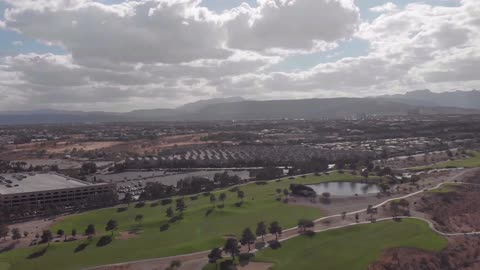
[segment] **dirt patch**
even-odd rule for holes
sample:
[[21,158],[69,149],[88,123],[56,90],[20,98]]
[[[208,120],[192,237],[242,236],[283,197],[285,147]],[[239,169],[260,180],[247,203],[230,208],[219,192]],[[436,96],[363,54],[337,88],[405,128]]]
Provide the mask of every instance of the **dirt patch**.
[[121,232],[119,236],[116,237],[116,239],[122,240],[126,240],[134,238],[139,236],[141,234],[138,232],[134,232],[125,231]]
[[416,210],[427,214],[434,221],[437,228],[444,232],[470,232],[480,230],[480,185],[458,185],[452,192],[438,193],[428,193],[419,200],[416,206]]
[[444,251],[437,253],[417,249],[403,248],[393,249],[386,251],[378,261],[369,266],[368,270],[454,270],[476,270],[480,269],[480,263],[479,259],[480,249],[478,238],[468,237],[462,237],[449,238],[449,245]]

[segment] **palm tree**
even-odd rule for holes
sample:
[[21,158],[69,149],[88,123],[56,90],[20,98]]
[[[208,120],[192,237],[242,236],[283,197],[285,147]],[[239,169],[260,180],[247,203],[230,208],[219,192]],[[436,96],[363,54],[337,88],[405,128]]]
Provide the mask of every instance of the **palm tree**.
[[248,250],[250,253],[250,245],[254,243],[256,239],[256,237],[255,236],[250,228],[246,228],[242,233],[241,239],[240,241],[242,245],[246,245],[245,244],[248,246]]
[[273,235],[275,235],[277,242],[278,240],[278,236],[281,235],[283,230],[282,229],[279,223],[280,222],[275,221],[271,223],[269,227],[269,232]]
[[219,200],[222,202],[222,206],[224,206],[224,202],[226,199],[227,195],[225,193],[221,193],[219,196]]
[[230,254],[232,258],[233,261],[235,261],[235,256],[240,253],[240,251],[237,240],[232,238],[228,238],[226,242],[224,248],[224,250],[225,252]]
[[264,236],[265,236],[267,232],[267,228],[266,227],[265,222],[261,221],[262,222],[258,222],[257,225],[256,232],[256,236],[260,237],[260,236],[262,237],[262,241],[264,241]]

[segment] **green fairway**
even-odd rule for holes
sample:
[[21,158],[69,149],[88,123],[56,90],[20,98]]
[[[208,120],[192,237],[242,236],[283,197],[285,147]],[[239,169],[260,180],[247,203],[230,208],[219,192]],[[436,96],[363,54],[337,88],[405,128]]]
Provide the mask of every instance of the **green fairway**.
[[431,193],[448,193],[456,191],[458,187],[462,185],[463,184],[459,184],[447,183],[449,184],[445,184],[440,187],[436,189],[432,189],[427,192]]
[[[253,228],[258,221],[270,222],[277,219],[284,228],[293,227],[300,218],[316,219],[322,215],[318,209],[296,206],[290,206],[276,200],[276,189],[288,188],[290,183],[298,183],[307,184],[331,181],[355,181],[361,178],[347,174],[333,173],[329,175],[298,177],[294,180],[284,179],[278,182],[270,182],[266,185],[249,184],[239,188],[245,192],[245,203],[240,207],[233,205],[238,201],[236,193],[228,191],[224,191],[227,195],[224,209],[216,209],[208,216],[204,215],[212,206],[208,197],[200,195],[197,200],[185,199],[187,206],[184,220],[171,224],[168,230],[161,232],[160,226],[166,223],[168,219],[165,214],[167,206],[161,206],[151,207],[149,202],[144,208],[135,208],[133,203],[126,212],[117,212],[117,208],[102,209],[88,212],[68,217],[54,226],[53,232],[61,228],[68,234],[74,227],[80,235],[90,223],[96,225],[97,236],[84,250],[75,252],[76,247],[88,240],[77,241],[69,243],[52,243],[44,255],[33,259],[26,259],[29,255],[42,249],[45,245],[29,249],[22,249],[0,254],[0,269],[16,270],[31,269],[79,269],[90,266],[112,263],[182,254],[206,250],[223,245],[223,236],[231,234],[238,235],[247,225]],[[137,214],[142,214],[144,218],[140,226],[142,232],[137,236],[124,240],[116,239],[110,245],[103,247],[96,247],[96,239],[105,233],[104,229],[107,221],[111,218],[119,222],[119,232],[127,231],[139,225],[133,220]],[[218,196],[220,191],[214,193]],[[5,267],[8,262],[9,268]],[[171,206],[175,207],[174,202]]]
[[421,171],[434,169],[447,168],[458,168],[462,167],[465,168],[469,168],[480,167],[480,152],[474,151],[476,152],[471,152],[473,156],[469,158],[461,160],[454,160],[450,161],[442,162],[429,166],[422,166],[410,168],[411,170],[416,171]]
[[364,270],[372,263],[381,256],[382,252],[390,248],[401,247],[410,247],[433,251],[439,251],[447,246],[447,240],[431,230],[425,222],[411,219],[405,219],[400,222],[389,221],[357,226],[318,233],[312,238],[302,236],[283,242],[281,249],[273,250],[268,248],[256,254],[255,260],[274,263],[273,270],[288,270],[292,269],[313,270]]

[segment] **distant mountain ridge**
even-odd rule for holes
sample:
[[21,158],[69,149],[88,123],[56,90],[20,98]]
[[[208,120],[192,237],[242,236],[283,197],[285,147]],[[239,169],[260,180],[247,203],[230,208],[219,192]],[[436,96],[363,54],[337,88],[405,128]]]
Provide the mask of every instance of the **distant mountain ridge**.
[[124,113],[67,111],[45,110],[14,112],[0,112],[0,125],[23,124],[52,124],[67,123],[141,121],[199,121],[222,120],[267,120],[291,118],[315,120],[322,119],[341,119],[362,114],[387,116],[388,115],[406,115],[409,111],[420,110],[425,114],[480,114],[480,91],[436,93],[427,90],[420,90],[401,95],[397,95],[362,98],[327,98],[288,100],[269,100],[263,101],[245,100],[240,97],[224,98],[200,101],[183,105],[174,109],[154,109],[136,110]]
[[453,107],[469,109],[480,109],[480,91],[476,90],[466,91],[456,91],[436,93],[427,89],[425,90],[419,90],[408,92],[404,94],[389,95],[381,96],[377,97],[377,98],[418,106],[434,106]]

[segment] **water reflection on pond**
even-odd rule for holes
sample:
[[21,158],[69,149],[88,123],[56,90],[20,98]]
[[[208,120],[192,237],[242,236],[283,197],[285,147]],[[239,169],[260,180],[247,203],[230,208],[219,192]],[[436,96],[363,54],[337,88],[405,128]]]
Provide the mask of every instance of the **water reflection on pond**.
[[355,196],[355,194],[359,195],[376,194],[380,192],[380,188],[374,184],[370,184],[354,182],[325,182],[327,183],[322,183],[311,185],[307,185],[312,188],[313,188],[316,193],[320,195],[326,192],[331,194],[333,196]]

